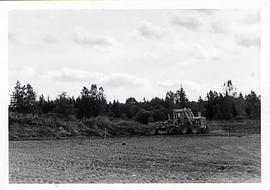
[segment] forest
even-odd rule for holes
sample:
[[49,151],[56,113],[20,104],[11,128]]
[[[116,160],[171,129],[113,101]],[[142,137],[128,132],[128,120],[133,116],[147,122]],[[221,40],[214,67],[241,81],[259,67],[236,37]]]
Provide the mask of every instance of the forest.
[[163,98],[156,97],[149,100],[137,101],[133,96],[126,99],[125,103],[121,103],[116,100],[112,101],[107,101],[104,88],[100,87],[93,83],[89,88],[83,87],[78,97],[70,96],[65,92],[61,93],[56,99],[52,100],[48,97],[45,98],[42,94],[38,96],[33,88],[30,84],[22,85],[18,80],[11,95],[9,107],[9,112],[14,112],[22,114],[39,114],[37,115],[51,114],[56,117],[69,118],[83,120],[90,118],[94,118],[98,116],[103,116],[111,118],[118,118],[124,120],[134,120],[143,124],[147,124],[150,122],[165,121],[175,108],[182,108],[186,107],[191,108],[195,115],[199,112],[209,120],[241,120],[245,119],[256,120],[260,120],[261,100],[261,96],[252,91],[248,94],[243,95],[241,92],[238,93],[231,80],[229,80],[223,84],[223,90],[220,92],[210,90],[204,98],[199,97],[197,101],[190,101],[183,87],[175,91],[168,91]]

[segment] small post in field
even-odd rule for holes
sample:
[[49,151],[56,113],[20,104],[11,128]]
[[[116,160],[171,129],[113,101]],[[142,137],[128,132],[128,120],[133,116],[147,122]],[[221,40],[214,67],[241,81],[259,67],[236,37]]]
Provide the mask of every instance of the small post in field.
[[106,135],[107,131],[106,133],[106,127],[104,130],[104,140],[106,140]]

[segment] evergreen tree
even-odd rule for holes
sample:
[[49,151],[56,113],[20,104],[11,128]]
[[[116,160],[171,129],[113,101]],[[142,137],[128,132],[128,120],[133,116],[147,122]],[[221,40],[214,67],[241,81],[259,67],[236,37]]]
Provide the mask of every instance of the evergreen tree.
[[32,113],[35,111],[36,101],[36,94],[31,85],[29,84],[21,86],[19,81],[17,81],[11,96],[11,102],[10,107],[12,111],[22,113]]
[[180,90],[177,90],[175,94],[175,100],[176,104],[179,108],[183,108],[186,107],[188,100],[186,97],[186,94],[182,86],[181,86]]
[[28,113],[33,113],[35,111],[36,107],[36,92],[35,92],[30,84],[27,84],[25,90],[24,105],[25,103],[25,111]]
[[79,118],[86,118],[94,116],[94,117],[99,115],[104,114],[104,112],[106,108],[106,98],[104,94],[104,90],[101,86],[98,90],[97,85],[93,84],[92,86],[91,84],[91,89],[89,90],[85,87],[83,87],[81,94],[81,98],[80,96],[77,100],[78,104],[78,112],[77,114]]
[[14,91],[12,92],[11,99],[10,107],[12,111],[17,112],[23,113],[24,101],[24,90],[22,86],[21,88],[20,82],[17,80],[16,84],[14,88]]

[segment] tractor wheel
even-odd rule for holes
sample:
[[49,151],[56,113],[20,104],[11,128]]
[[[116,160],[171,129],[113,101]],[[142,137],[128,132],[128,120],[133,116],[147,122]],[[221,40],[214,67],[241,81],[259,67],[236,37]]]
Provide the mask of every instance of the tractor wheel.
[[192,127],[191,130],[192,134],[198,134],[202,132],[201,128],[199,127]]
[[209,129],[207,125],[206,124],[206,128],[203,129],[202,133],[208,133],[209,131]]
[[188,132],[188,127],[186,126],[182,126],[181,129],[181,134],[187,134]]
[[167,136],[168,135],[171,134],[171,129],[167,128],[166,131]]
[[167,135],[174,133],[173,132],[173,125],[169,124],[166,124],[165,126]]

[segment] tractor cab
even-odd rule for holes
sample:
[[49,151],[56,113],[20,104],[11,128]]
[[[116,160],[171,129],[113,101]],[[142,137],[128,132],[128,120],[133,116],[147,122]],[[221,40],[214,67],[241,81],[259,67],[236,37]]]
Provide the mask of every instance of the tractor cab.
[[197,117],[195,117],[191,109],[189,108],[184,108],[182,109],[174,109],[173,112],[173,123],[178,126],[181,127],[182,131],[182,133],[186,133],[189,131],[193,133],[198,133],[205,132],[207,127],[206,126],[206,118],[201,116],[200,112],[199,112]]

